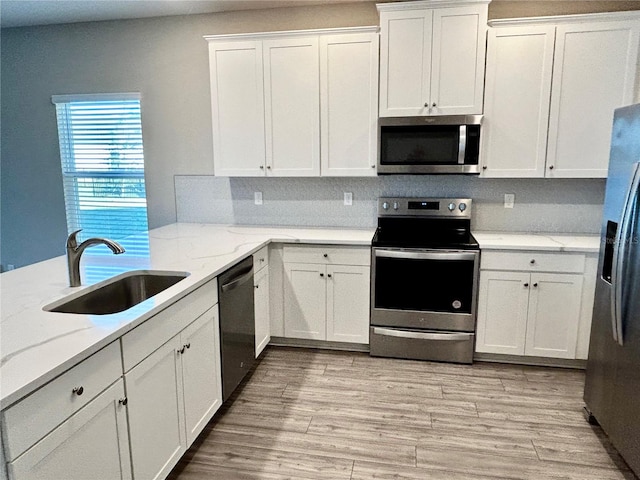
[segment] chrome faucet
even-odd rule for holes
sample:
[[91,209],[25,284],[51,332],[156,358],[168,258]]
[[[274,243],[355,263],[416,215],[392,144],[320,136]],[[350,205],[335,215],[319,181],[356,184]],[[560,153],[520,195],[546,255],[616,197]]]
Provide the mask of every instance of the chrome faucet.
[[82,254],[86,248],[94,245],[103,244],[110,248],[114,254],[121,254],[125,252],[125,250],[121,245],[114,241],[103,238],[90,238],[86,240],[79,245],[77,244],[76,235],[82,230],[80,229],[70,234],[67,240],[66,246],[67,252],[67,258],[69,277],[69,282],[71,287],[76,287],[81,285],[80,268],[80,261]]

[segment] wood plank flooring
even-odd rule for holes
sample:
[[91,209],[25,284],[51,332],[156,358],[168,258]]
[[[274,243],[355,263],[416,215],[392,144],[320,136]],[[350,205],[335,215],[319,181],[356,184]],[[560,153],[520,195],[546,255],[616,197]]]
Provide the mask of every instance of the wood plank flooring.
[[470,366],[375,358],[367,354],[278,347],[268,347],[250,376],[224,405],[170,475],[170,480],[239,479],[346,479],[420,479],[451,480],[474,479],[551,479],[582,480],[635,479],[599,428],[588,425],[582,415],[583,371],[481,363]]

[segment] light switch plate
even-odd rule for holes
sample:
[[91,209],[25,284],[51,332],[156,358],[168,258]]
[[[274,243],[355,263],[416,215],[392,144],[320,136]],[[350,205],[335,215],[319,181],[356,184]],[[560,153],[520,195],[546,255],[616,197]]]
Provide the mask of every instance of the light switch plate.
[[515,194],[505,194],[504,197],[504,208],[514,209],[515,198]]
[[352,192],[344,192],[344,205],[347,206],[351,206],[353,203],[353,196]]
[[254,201],[255,205],[262,205],[263,203],[263,199],[262,192],[254,192]]

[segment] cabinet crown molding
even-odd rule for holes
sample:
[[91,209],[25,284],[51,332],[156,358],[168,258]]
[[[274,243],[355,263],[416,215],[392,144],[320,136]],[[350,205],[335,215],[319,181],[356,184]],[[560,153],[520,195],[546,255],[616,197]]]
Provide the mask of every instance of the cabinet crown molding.
[[262,32],[227,34],[204,35],[203,38],[208,41],[249,39],[254,40],[266,38],[270,38],[298,36],[321,35],[356,33],[374,33],[379,31],[379,27],[377,26],[367,26],[347,27],[319,29],[297,30]]
[[549,24],[557,25],[566,24],[619,21],[640,21],[640,10],[633,10],[629,11],[611,12],[596,13],[554,16],[514,18],[490,20],[488,23],[489,27],[506,27],[522,25]]
[[387,3],[382,3],[376,4],[377,10],[380,12],[394,11],[411,10],[450,7],[458,7],[476,5],[488,5],[492,0],[418,0],[416,1],[407,1]]

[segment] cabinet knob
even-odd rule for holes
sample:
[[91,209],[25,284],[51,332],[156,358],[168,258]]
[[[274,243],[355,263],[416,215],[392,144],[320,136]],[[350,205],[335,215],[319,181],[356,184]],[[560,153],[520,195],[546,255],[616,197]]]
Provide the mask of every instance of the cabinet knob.
[[553,170],[554,168],[553,164],[552,166],[551,164],[549,167],[550,170]]
[[531,265],[534,265],[536,263],[535,259],[531,259],[530,262]]
[[320,273],[320,277],[324,277],[324,273]]
[[483,170],[486,170],[487,168],[486,164],[485,166],[484,164],[482,167]]
[[534,288],[538,287],[538,283],[534,283],[533,286]]
[[328,254],[326,253],[322,255],[324,256],[322,257],[327,258],[328,256]]
[[125,397],[120,399],[119,398],[118,402],[120,405],[125,406],[128,404],[128,399]]
[[330,278],[333,276],[330,274],[327,275],[329,279]]
[[268,164],[267,169],[271,169],[271,166],[269,165]]
[[80,396],[83,394],[84,390],[83,386],[78,386],[80,387],[75,387],[72,389],[72,393],[76,394],[76,395]]
[[183,354],[185,350],[185,346],[183,346],[183,347],[176,350],[176,353],[179,354]]
[[260,167],[260,169],[264,169],[264,165],[260,165],[259,169]]
[[255,285],[254,288],[258,289],[259,287],[259,285]]
[[371,165],[371,168],[375,168],[376,166],[375,165]]
[[428,108],[429,107],[429,103],[427,102],[425,102],[424,105],[425,108]]
[[529,287],[529,283],[524,283],[524,287],[528,287],[527,288]]
[[188,350],[190,348],[190,342],[186,344],[185,346]]
[[432,107],[436,107],[436,103],[434,103],[436,102],[432,103]]

